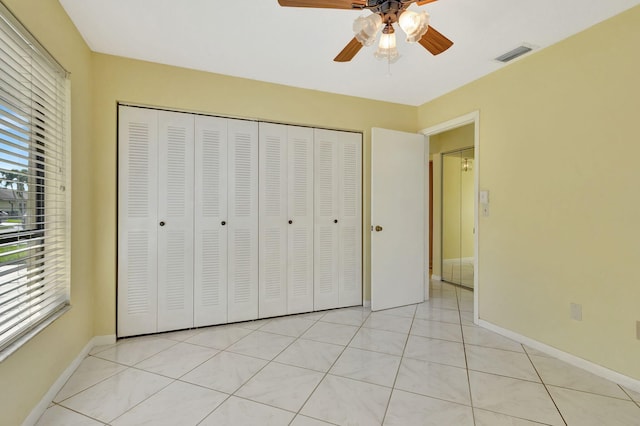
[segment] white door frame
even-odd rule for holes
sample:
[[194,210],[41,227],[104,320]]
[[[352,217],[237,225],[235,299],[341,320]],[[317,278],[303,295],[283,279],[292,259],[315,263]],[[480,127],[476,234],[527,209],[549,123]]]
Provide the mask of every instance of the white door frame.
[[[479,311],[478,302],[480,289],[478,263],[479,221],[479,171],[480,167],[479,128],[480,112],[477,110],[472,112],[424,129],[420,130],[419,133],[424,134],[428,140],[431,136],[451,130],[469,124],[474,124],[474,217],[474,226],[475,230],[474,239],[474,323],[478,325],[479,317]],[[429,296],[429,280],[425,280],[425,293],[427,300]],[[428,214],[424,217],[428,228]],[[429,241],[426,241],[427,246]]]

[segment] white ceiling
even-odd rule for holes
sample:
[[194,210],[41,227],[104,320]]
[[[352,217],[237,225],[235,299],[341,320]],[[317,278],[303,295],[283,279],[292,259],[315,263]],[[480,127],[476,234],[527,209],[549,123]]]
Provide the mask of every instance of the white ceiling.
[[407,44],[400,29],[397,33],[400,59],[389,67],[387,63],[373,58],[375,45],[363,48],[351,62],[337,63],[332,60],[353,37],[352,22],[357,17],[371,12],[365,11],[282,7],[273,0],[59,0],[93,51],[200,70],[299,87],[417,106],[505,66],[492,59],[524,43],[544,48],[638,4],[640,0],[443,0],[419,8],[431,13],[431,25],[456,43],[453,47],[439,56],[433,56],[418,44]]

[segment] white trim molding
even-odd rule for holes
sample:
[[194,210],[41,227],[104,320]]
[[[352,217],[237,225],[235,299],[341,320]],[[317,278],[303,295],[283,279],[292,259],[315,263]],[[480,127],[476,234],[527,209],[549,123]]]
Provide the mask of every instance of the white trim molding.
[[88,354],[94,347],[103,345],[114,344],[116,341],[116,335],[107,335],[103,336],[96,336],[89,341],[74,360],[70,364],[62,373],[35,407],[31,411],[21,426],[31,426],[35,424],[44,413],[55,397]]
[[535,349],[581,369],[625,387],[636,392],[640,392],[640,381],[592,362],[537,341],[525,336],[483,320],[479,320],[477,325]]

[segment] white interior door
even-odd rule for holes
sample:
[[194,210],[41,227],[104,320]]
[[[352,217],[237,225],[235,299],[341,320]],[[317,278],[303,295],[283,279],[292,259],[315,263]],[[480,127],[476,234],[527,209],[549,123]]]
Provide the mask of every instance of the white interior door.
[[157,235],[158,223],[157,219],[158,191],[157,181],[158,177],[157,161],[158,153],[157,137],[158,129],[158,112],[153,110],[120,106],[119,110],[118,211],[118,304],[117,334],[120,337],[157,332]]
[[338,269],[339,257],[338,225],[339,203],[337,186],[338,174],[338,132],[321,129],[314,129],[314,177],[315,197],[314,208],[315,212],[314,251],[314,310],[319,310],[335,308],[339,306],[339,278]]
[[339,204],[338,230],[339,236],[339,307],[358,305],[362,304],[362,197],[361,187],[362,165],[362,137],[360,133],[339,132],[338,159],[339,178],[338,182]]
[[194,154],[194,116],[190,114],[165,111],[158,111],[158,145],[159,149],[158,164],[158,332],[193,327],[193,239],[194,231],[193,224],[194,176],[193,172]]
[[258,318],[258,122],[230,119],[228,123],[228,268],[228,322],[244,321]]
[[287,229],[288,225],[287,218],[287,126],[269,123],[259,123],[259,130],[259,307],[259,318],[283,315],[287,314]]
[[287,126],[288,152],[288,202],[288,225],[287,298],[287,313],[292,314],[313,311],[313,236],[314,230],[313,191],[313,165],[314,145],[313,128]]
[[371,223],[372,227],[371,244],[371,302],[372,310],[378,310],[422,302],[424,298],[425,270],[425,243],[428,239],[425,230],[425,187],[425,153],[429,150],[424,135],[373,128],[372,133],[371,198]]
[[199,327],[227,322],[227,197],[227,120],[223,118],[202,116],[195,116],[195,201],[194,216],[195,220],[194,267],[194,326]]

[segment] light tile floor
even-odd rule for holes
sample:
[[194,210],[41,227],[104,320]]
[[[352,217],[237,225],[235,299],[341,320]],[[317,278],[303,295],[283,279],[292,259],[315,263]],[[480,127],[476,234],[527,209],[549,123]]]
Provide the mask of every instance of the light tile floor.
[[335,310],[121,340],[117,344],[94,348],[55,398],[38,425],[262,425],[436,425],[440,426],[563,425],[640,425],[640,393],[632,391],[472,324],[473,293],[444,283],[433,282],[430,302],[373,313],[362,307]]

